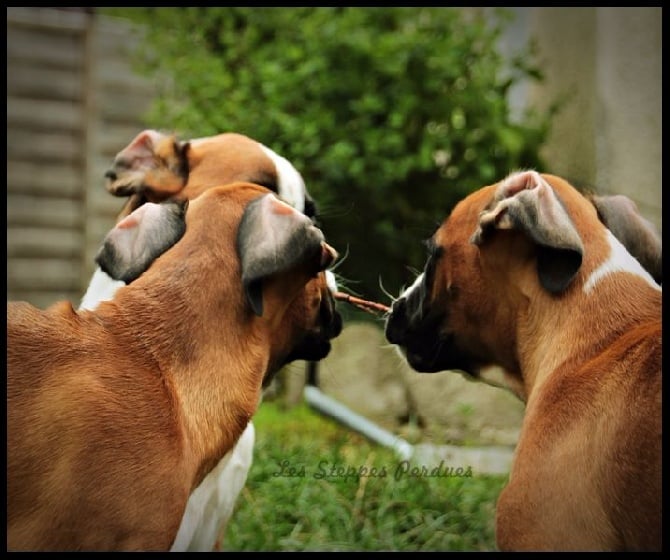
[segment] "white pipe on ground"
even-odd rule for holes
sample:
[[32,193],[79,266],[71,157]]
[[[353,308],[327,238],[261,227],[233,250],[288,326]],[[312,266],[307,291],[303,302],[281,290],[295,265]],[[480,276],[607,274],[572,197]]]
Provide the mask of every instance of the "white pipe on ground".
[[398,436],[378,426],[322,392],[318,387],[311,385],[306,385],[304,389],[304,397],[308,404],[314,408],[362,434],[375,442],[390,448],[398,454],[402,460],[410,460],[415,450],[410,443]]

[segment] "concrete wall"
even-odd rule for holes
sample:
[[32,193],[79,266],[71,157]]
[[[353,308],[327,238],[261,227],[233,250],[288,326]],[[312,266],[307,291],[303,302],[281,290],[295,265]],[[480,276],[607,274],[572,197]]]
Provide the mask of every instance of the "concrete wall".
[[555,121],[552,133],[543,153],[552,171],[596,188],[601,192],[626,194],[636,201],[641,212],[661,230],[662,226],[662,9],[658,7],[628,8],[517,8],[528,23],[528,34],[536,39],[547,81],[541,86],[531,88],[527,101],[534,106],[545,107],[556,95],[567,96],[567,104]]

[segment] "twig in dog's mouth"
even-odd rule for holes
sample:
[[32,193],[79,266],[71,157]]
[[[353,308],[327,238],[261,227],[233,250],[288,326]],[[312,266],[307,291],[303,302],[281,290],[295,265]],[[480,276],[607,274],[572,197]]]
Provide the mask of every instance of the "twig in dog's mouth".
[[364,311],[371,313],[381,312],[384,313],[389,313],[391,309],[390,307],[383,304],[367,300],[350,295],[343,292],[335,292],[333,297],[337,300],[346,302],[355,306]]

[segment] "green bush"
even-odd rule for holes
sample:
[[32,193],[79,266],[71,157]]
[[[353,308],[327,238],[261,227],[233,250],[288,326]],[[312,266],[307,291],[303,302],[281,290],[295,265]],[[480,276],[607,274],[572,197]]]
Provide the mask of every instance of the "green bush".
[[377,551],[470,551],[495,549],[494,528],[495,501],[507,477],[493,476],[414,476],[397,469],[403,465],[390,450],[371,443],[362,437],[319,415],[302,404],[284,412],[274,401],[262,404],[254,419],[256,438],[252,468],[223,541],[223,551]]
[[539,151],[548,131],[551,113],[512,118],[506,93],[522,80],[543,78],[534,64],[531,45],[510,60],[503,59],[496,46],[508,13],[459,8],[293,8],[141,8],[106,10],[143,24],[147,39],[143,53],[138,56],[138,69],[154,79],[160,94],[148,119],[157,128],[172,128],[186,135],[204,136],[230,130],[252,135],[292,161],[302,174],[321,211],[321,224],[331,244],[344,255],[337,271],[347,289],[370,298],[387,300],[384,290],[394,295],[411,282],[426,258],[421,241],[429,236],[458,200],[476,188],[496,181],[520,167],[542,168]]

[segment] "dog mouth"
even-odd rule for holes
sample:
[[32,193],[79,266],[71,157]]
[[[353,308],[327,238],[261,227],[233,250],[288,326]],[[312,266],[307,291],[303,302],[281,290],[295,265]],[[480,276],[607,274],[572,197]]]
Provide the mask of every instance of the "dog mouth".
[[105,171],[104,176],[106,182],[105,186],[107,191],[115,196],[120,197],[130,196],[137,191],[137,187],[135,185],[131,185],[128,181],[124,181],[124,177],[131,172],[129,166],[115,162],[112,167],[111,167]]
[[318,323],[314,329],[307,331],[298,345],[287,355],[286,364],[296,360],[319,361],[327,357],[332,348],[331,340],[337,337],[341,334],[343,327],[343,323],[342,316],[336,308],[335,301],[331,291],[329,289],[320,306]]
[[317,326],[305,332],[300,340],[280,362],[277,367],[270,367],[270,373],[264,378],[262,386],[266,388],[274,378],[279,370],[288,364],[298,360],[312,362],[319,362],[328,356],[332,349],[331,340],[339,336],[343,328],[343,322],[342,317],[335,307],[335,302],[330,292],[323,300],[319,310],[319,321]]
[[399,353],[404,357],[411,368],[420,373],[432,373],[448,370],[459,370],[467,373],[477,371],[478,367],[476,358],[459,346],[455,335],[446,331],[447,313],[432,311],[420,312],[410,306],[405,298],[401,298],[394,303],[392,311],[387,317],[385,328],[385,335],[388,341],[396,346]]

